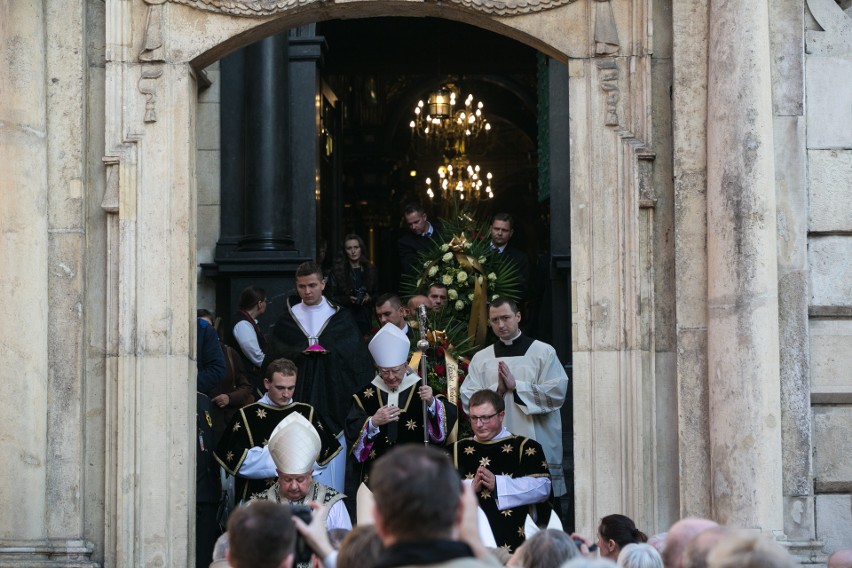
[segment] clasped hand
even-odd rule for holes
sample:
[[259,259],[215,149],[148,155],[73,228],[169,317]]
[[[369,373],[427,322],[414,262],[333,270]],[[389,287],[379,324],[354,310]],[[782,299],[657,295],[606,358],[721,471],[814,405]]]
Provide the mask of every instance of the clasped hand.
[[503,360],[498,363],[498,382],[497,393],[502,396],[507,392],[515,391],[516,385],[516,381],[508,366]]
[[380,407],[371,418],[372,424],[377,427],[399,420],[400,410],[397,406],[390,405]]
[[496,475],[485,467],[480,466],[477,470],[472,483],[473,488],[477,493],[486,488],[494,492],[496,485]]

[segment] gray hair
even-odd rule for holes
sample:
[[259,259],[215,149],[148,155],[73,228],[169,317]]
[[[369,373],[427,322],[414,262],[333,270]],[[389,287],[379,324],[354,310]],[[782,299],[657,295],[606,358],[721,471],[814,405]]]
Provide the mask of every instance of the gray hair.
[[558,568],[566,561],[578,556],[579,552],[575,543],[564,532],[554,529],[547,529],[538,532],[525,541],[522,550],[522,568]]
[[581,556],[578,556],[563,564],[560,568],[617,568],[618,565],[614,562],[605,558],[597,558]]
[[619,554],[617,562],[620,567],[625,568],[663,568],[662,558],[654,547],[646,543],[631,543],[622,548]]

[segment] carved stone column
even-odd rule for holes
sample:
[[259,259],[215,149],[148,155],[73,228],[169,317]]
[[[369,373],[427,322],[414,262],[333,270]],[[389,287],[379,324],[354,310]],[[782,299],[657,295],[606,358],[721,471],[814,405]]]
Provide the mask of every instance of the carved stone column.
[[708,356],[712,515],[721,523],[780,534],[783,526],[781,438],[775,197],[768,16],[767,0],[711,1],[709,18],[707,148]]

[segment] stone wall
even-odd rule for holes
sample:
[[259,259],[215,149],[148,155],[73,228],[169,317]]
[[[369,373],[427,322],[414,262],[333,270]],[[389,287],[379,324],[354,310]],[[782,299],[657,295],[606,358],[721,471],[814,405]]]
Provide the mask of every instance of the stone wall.
[[808,17],[806,21],[805,75],[807,134],[806,143],[807,181],[809,204],[807,222],[808,260],[810,267],[809,290],[809,349],[813,434],[813,470],[816,532],[827,554],[841,547],[852,547],[852,477],[850,435],[852,431],[852,270],[852,209],[848,206],[852,193],[852,38],[852,9],[843,10],[835,1],[808,0]]

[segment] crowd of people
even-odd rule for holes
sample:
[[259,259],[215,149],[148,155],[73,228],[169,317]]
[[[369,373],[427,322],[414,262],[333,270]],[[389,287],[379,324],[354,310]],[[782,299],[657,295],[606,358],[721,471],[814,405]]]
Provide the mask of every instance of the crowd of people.
[[[349,233],[329,275],[315,261],[301,264],[295,274],[295,290],[267,336],[257,322],[268,306],[264,289],[250,285],[240,295],[237,312],[218,338],[211,312],[198,310],[198,417],[197,566],[269,567],[312,566],[449,566],[458,568],[493,565],[536,567],[617,564],[629,568],[735,566],[739,556],[768,554],[780,568],[793,562],[777,545],[693,518],[674,525],[667,536],[648,539],[627,516],[615,514],[602,518],[596,541],[562,531],[558,498],[567,491],[562,464],[562,426],[560,411],[568,391],[568,377],[552,346],[524,334],[519,304],[509,297],[492,297],[486,312],[495,341],[472,356],[459,393],[438,393],[417,375],[418,343],[411,317],[423,306],[438,313],[448,305],[448,286],[434,282],[419,295],[404,299],[395,293],[378,294],[375,266],[366,259],[364,240]],[[440,239],[440,225],[431,223],[422,207],[413,204],[403,211],[408,231],[397,245],[402,267],[411,267],[419,253]],[[513,233],[511,215],[496,214],[491,223],[491,248],[528,276],[526,261],[509,243]],[[468,420],[472,436],[457,439],[459,420]],[[718,549],[725,563],[712,563]]]

